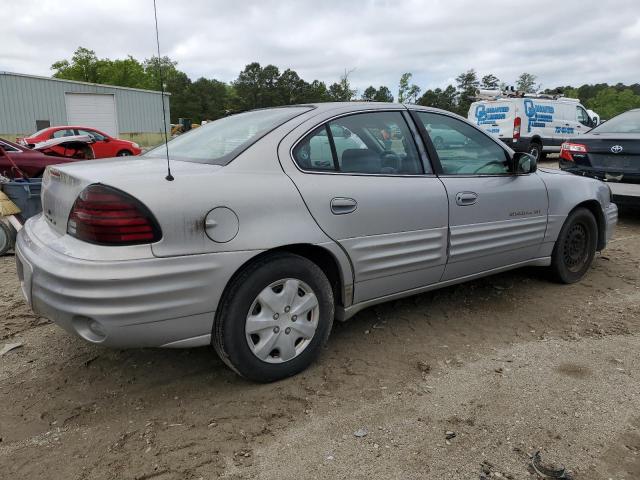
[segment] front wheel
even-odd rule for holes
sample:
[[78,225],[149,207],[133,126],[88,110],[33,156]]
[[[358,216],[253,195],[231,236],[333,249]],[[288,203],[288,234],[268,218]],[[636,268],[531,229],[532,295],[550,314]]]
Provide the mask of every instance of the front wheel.
[[131,152],[127,150],[122,150],[117,153],[117,157],[119,157],[132,156],[132,152]]
[[585,208],[578,208],[568,216],[561,230],[553,250],[552,257],[551,271],[557,281],[568,284],[577,282],[584,276],[590,267],[595,255],[598,231],[596,220],[591,212]]
[[230,284],[222,301],[214,323],[213,344],[221,359],[243,377],[260,382],[271,382],[297,374],[313,362],[328,339],[334,318],[334,300],[331,285],[322,270],[314,263],[303,257],[287,253],[278,253],[266,257],[245,268]]

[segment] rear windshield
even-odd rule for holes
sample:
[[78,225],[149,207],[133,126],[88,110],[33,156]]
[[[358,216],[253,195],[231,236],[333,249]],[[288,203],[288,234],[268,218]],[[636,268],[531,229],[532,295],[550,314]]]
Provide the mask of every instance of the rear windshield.
[[[237,114],[214,121],[190,131],[172,140],[168,144],[170,158],[178,160],[219,165],[226,165],[249,146],[270,131],[283,124],[294,117],[311,110],[311,107],[282,107],[260,110],[256,110]],[[166,158],[165,145],[161,145],[146,153],[145,157],[160,158]]]
[[632,110],[621,114],[605,122],[591,130],[590,133],[640,133],[640,110]]

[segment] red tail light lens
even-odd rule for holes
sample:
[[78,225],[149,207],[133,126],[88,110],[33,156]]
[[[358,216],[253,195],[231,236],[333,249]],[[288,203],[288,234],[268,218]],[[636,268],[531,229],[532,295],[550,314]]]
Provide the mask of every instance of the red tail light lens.
[[158,241],[161,237],[161,231],[155,219],[149,210],[140,202],[131,196],[114,188],[98,184],[88,186],[82,191],[76,200],[69,216],[67,227],[67,233],[76,238],[90,243],[114,246],[150,243]]
[[574,161],[572,154],[574,153],[583,154],[587,154],[587,149],[586,145],[574,143],[566,142],[561,145],[560,155],[558,156],[562,159],[569,161]]
[[514,118],[513,135],[513,139],[516,140],[520,138],[521,128],[521,118],[517,116]]

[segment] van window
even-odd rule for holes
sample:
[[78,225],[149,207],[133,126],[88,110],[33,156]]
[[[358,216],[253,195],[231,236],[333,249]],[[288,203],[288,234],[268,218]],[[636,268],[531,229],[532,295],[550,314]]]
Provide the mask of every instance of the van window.
[[585,126],[591,126],[591,121],[589,116],[587,112],[582,107],[578,106],[576,108],[576,120],[580,123]]

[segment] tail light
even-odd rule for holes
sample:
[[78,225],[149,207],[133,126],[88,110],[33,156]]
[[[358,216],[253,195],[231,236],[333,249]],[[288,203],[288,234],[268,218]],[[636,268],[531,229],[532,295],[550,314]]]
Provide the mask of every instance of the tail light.
[[520,138],[521,128],[521,119],[518,115],[514,118],[513,135],[513,140],[517,140]]
[[558,156],[562,159],[573,162],[574,160],[572,154],[574,153],[583,154],[587,154],[587,147],[582,144],[573,143],[569,142],[566,142],[561,145],[560,155]]
[[84,189],[75,201],[68,219],[67,232],[71,236],[90,243],[115,246],[140,244],[156,242],[161,238],[161,231],[155,219],[151,213],[141,202],[129,195],[117,189],[99,184],[93,184]]

